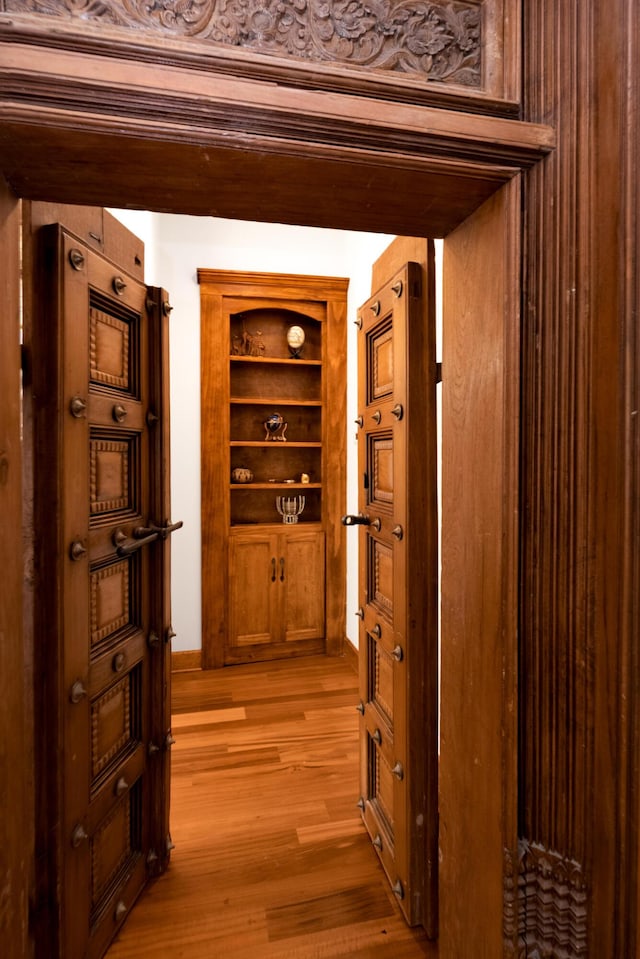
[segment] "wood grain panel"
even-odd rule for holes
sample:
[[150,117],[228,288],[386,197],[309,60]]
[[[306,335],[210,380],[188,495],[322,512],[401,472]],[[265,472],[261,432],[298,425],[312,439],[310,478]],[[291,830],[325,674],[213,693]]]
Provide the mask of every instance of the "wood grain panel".
[[95,832],[91,841],[91,868],[92,904],[94,908],[98,905],[104,892],[119,870],[131,855],[131,836],[130,799],[128,795],[125,800],[119,803]]
[[394,601],[393,590],[393,549],[371,536],[368,545],[371,555],[369,566],[371,580],[368,591],[369,602],[377,608],[382,614],[390,618],[393,614]]
[[394,473],[393,446],[393,438],[391,433],[386,436],[381,433],[368,437],[370,452],[367,461],[372,465],[371,474],[368,478],[370,490],[369,495],[370,504],[387,511],[393,510],[393,501],[394,487],[393,483]]
[[390,394],[393,389],[393,339],[390,325],[383,324],[368,336],[367,347],[367,355],[369,370],[367,375],[370,391],[368,402],[372,402]]
[[27,883],[33,848],[32,802],[29,796],[27,783],[31,781],[31,750],[28,745],[24,691],[25,659],[23,645],[22,591],[25,571],[21,560],[23,546],[22,527],[22,475],[21,452],[19,257],[20,210],[16,199],[0,176],[0,261],[3,265],[0,275],[4,322],[0,326],[0,379],[4,396],[0,405],[0,512],[2,531],[0,539],[0,559],[3,571],[3,585],[0,591],[0,724],[3,731],[3,746],[0,750],[0,807],[13,813],[0,817],[0,845],[3,863],[3,891],[0,897],[0,937],[11,959],[32,954],[28,938],[28,898]]
[[91,595],[90,614],[90,627],[91,643],[93,647],[104,639],[130,623],[132,608],[130,589],[130,560],[124,560],[90,573],[90,591]]
[[130,346],[129,325],[120,319],[95,308],[90,309],[90,364],[91,377],[94,382],[126,390],[130,390],[129,362]]
[[478,954],[489,959],[503,954],[503,848],[517,849],[516,611],[518,471],[518,361],[519,339],[518,293],[512,278],[516,275],[519,184],[515,182],[478,211],[444,242],[443,464],[442,469],[442,680],[440,785],[441,904],[442,958],[453,959],[469,954],[468,930],[473,928]]
[[93,515],[108,511],[123,510],[133,507],[129,495],[130,489],[129,481],[130,473],[130,442],[121,440],[105,440],[93,438],[90,441],[90,508]]
[[[637,4],[622,2],[572,6],[547,0],[525,12],[525,27],[534,39],[526,54],[526,112],[531,119],[544,115],[558,127],[558,152],[528,176],[526,292],[531,307],[525,316],[524,361],[523,503],[521,687],[523,692],[520,827],[525,849],[537,844],[554,863],[558,856],[589,894],[566,947],[570,956],[638,956],[638,848],[637,763],[639,736],[637,685],[638,586],[637,543],[638,464],[636,413],[638,406],[638,193],[637,156],[639,139],[637,62],[640,24]],[[540,892],[526,903],[529,948],[553,948],[566,931],[548,918],[547,895]],[[565,885],[554,868],[553,891]]]
[[284,539],[286,546],[284,617],[285,632],[284,636],[285,642],[300,639],[311,639],[323,637],[325,632],[325,592],[318,589],[318,584],[325,583],[325,538],[322,533],[314,532],[309,533],[301,530],[296,532],[290,531]]
[[230,619],[229,644],[239,646],[270,642],[276,640],[272,633],[276,623],[277,600],[276,595],[278,586],[276,574],[277,564],[277,538],[272,534],[251,533],[247,536],[235,535],[230,538]]
[[[131,741],[132,725],[132,709],[139,707],[139,703],[131,694],[132,676],[128,675],[125,679],[118,683],[93,702],[91,706],[91,741],[92,777],[95,779]],[[139,727],[139,720],[135,725]]]
[[391,658],[380,642],[379,644],[369,632],[366,637],[370,647],[368,659],[371,667],[369,698],[378,707],[391,725],[393,717],[393,698],[394,694],[393,677],[393,664]]

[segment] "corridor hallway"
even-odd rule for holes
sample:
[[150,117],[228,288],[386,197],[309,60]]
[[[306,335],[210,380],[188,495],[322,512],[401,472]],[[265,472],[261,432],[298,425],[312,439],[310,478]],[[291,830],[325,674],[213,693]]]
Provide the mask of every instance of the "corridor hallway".
[[438,950],[426,941],[423,932],[407,928],[360,820],[358,808],[357,676],[346,660],[318,656],[204,672],[188,672],[173,674],[173,725],[171,830],[175,847],[168,872],[148,888],[107,954],[107,959],[366,959],[435,959]]

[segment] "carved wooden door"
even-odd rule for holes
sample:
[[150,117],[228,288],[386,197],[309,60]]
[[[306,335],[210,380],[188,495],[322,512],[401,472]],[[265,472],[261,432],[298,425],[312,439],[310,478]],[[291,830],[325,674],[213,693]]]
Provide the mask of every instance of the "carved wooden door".
[[425,279],[418,264],[408,263],[359,310],[359,516],[345,516],[345,524],[359,527],[360,664],[361,806],[364,822],[408,923],[424,925],[430,936],[436,935],[437,791],[437,535],[435,366],[432,259]]
[[168,342],[166,296],[161,290],[149,288],[61,227],[45,227],[47,304],[36,332],[38,348],[49,352],[51,381],[39,384],[49,393],[49,409],[57,407],[55,444],[57,501],[51,504],[58,545],[58,596],[53,606],[52,641],[58,641],[60,791],[59,798],[60,955],[75,959],[101,957],[150,876],[165,868],[169,855],[168,785],[170,734],[169,488]]

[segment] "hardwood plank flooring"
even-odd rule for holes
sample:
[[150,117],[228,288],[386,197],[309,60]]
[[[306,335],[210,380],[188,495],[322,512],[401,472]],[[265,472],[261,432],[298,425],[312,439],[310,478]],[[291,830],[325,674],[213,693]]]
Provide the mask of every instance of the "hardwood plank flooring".
[[175,846],[169,871],[153,883],[143,895],[107,955],[109,959],[369,959],[437,959],[437,948],[425,940],[424,932],[406,927],[360,819],[358,808],[357,677],[345,659],[312,657],[211,671],[173,674],[172,835]]

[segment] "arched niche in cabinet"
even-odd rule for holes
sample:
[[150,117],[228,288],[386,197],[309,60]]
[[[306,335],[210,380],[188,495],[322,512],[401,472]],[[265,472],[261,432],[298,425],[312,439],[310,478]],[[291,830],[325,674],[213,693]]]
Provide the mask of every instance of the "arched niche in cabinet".
[[199,269],[198,276],[201,298],[201,385],[203,662],[206,667],[321,652],[340,655],[345,632],[345,534],[340,522],[346,499],[346,316],[348,279]]

